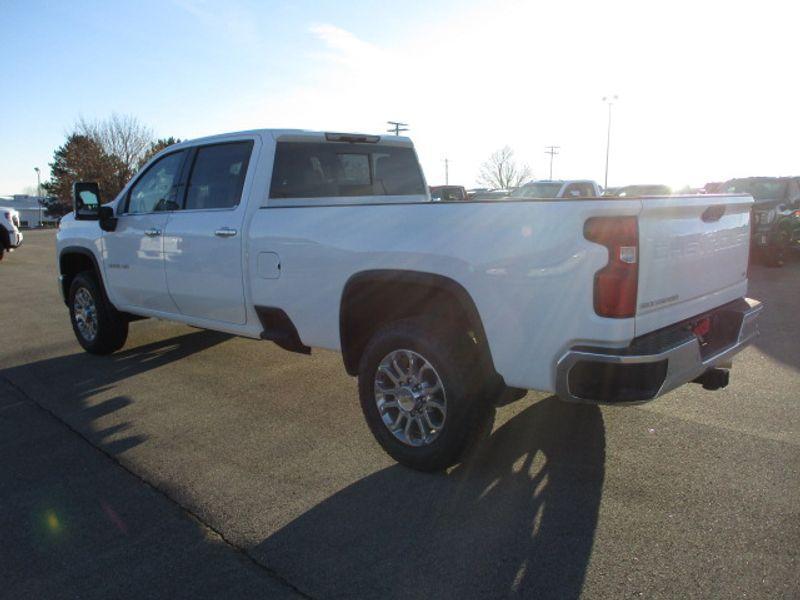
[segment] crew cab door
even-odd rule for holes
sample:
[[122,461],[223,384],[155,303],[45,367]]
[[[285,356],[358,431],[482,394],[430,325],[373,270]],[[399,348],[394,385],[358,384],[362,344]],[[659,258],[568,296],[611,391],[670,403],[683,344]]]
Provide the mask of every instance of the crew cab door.
[[243,324],[246,319],[242,260],[243,238],[243,227],[246,204],[243,200],[243,191],[255,139],[242,140],[199,146],[190,150],[187,182],[180,209],[173,212],[167,224],[164,241],[164,252],[167,285],[171,296],[182,315],[233,324]]
[[176,313],[177,309],[168,292],[164,268],[163,235],[169,216],[169,210],[177,206],[176,202],[182,169],[187,151],[178,151],[161,157],[140,174],[122,201],[117,211],[117,225],[114,231],[103,233],[104,263],[107,284],[116,304],[122,307],[138,307],[172,313]]

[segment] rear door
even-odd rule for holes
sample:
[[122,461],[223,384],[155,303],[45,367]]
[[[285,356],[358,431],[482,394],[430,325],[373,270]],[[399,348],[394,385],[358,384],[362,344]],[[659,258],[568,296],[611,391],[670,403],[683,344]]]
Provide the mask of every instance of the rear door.
[[749,247],[750,210],[753,200],[747,195],[722,196],[712,195],[700,195],[643,199],[639,222],[639,279],[636,324],[636,334],[640,335],[694,316],[745,295],[747,290],[747,274]]
[[186,189],[180,208],[171,214],[164,237],[164,253],[167,284],[171,296],[182,315],[233,324],[244,324],[246,319],[242,262],[243,227],[246,205],[243,198],[248,169],[255,146],[254,138],[195,147],[191,152]]

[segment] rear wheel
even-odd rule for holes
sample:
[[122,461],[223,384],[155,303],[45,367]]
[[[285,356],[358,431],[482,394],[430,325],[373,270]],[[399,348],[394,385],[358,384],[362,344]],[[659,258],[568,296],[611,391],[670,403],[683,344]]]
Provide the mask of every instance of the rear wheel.
[[486,427],[494,408],[480,392],[483,379],[468,341],[463,341],[429,319],[407,319],[383,326],[370,340],[361,359],[359,374],[359,392],[362,409],[372,433],[386,452],[401,464],[423,471],[443,470],[459,461]]
[[69,294],[69,305],[71,321],[77,340],[86,351],[95,354],[109,354],[121,348],[127,339],[128,329],[128,320],[110,304],[92,272],[86,271],[75,276],[71,284]]

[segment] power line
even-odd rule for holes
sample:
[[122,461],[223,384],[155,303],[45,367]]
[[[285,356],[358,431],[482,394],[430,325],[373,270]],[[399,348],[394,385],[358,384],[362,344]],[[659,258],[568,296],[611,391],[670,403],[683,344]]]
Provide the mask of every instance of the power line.
[[400,132],[408,131],[408,124],[406,123],[390,121],[387,121],[387,124],[393,126],[386,132],[393,133],[397,136],[399,136]]
[[552,180],[553,176],[553,160],[555,156],[559,154],[560,146],[545,146],[545,154],[550,154],[550,162],[549,179]]

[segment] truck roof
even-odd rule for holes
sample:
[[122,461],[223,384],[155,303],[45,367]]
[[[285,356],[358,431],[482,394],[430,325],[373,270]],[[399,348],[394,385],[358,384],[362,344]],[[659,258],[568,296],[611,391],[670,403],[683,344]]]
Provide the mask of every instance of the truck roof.
[[[212,142],[232,137],[249,135],[270,136],[277,141],[357,142],[368,143],[377,143],[401,146],[412,146],[413,144],[410,138],[403,136],[324,131],[296,129],[266,128],[223,133],[183,141],[172,147],[176,148],[187,145]],[[335,135],[337,139],[332,139]]]
[[522,185],[526,185],[536,183],[558,183],[562,184],[569,183],[595,183],[595,180],[583,179],[554,180],[546,179],[542,179],[538,180],[533,180],[528,182]]

